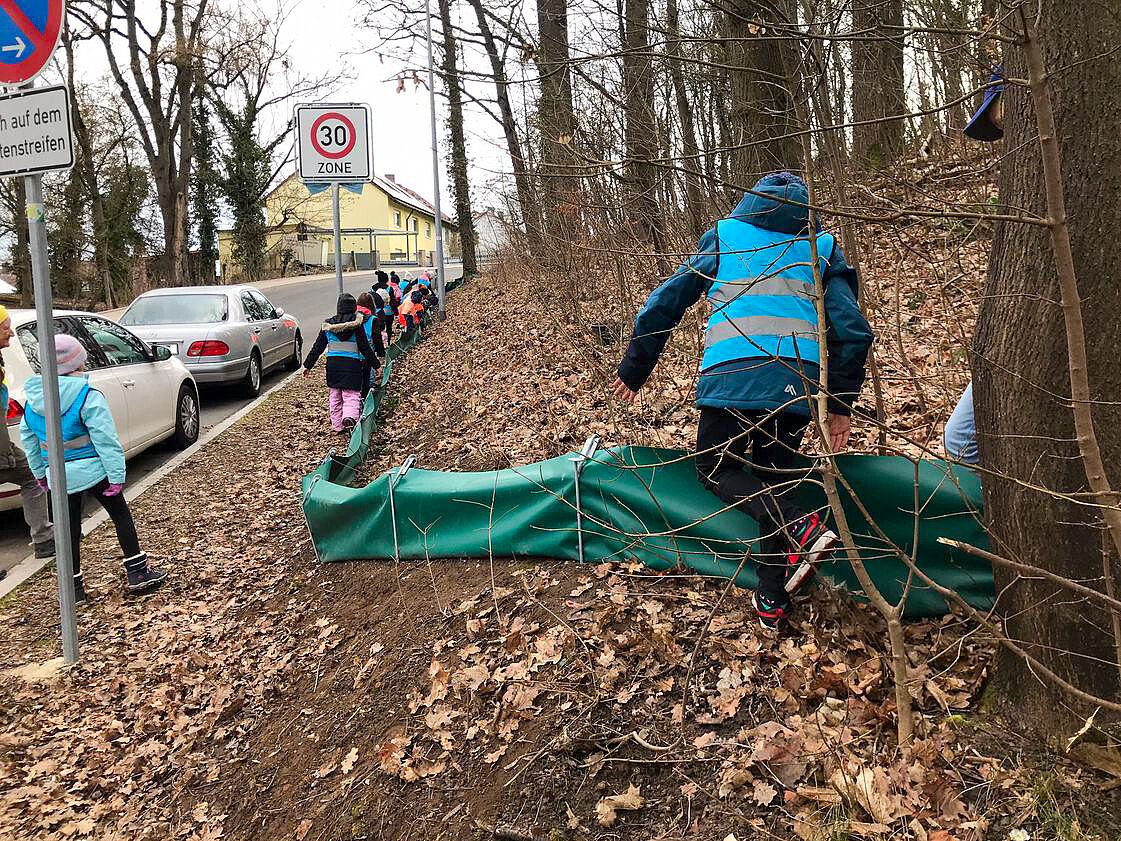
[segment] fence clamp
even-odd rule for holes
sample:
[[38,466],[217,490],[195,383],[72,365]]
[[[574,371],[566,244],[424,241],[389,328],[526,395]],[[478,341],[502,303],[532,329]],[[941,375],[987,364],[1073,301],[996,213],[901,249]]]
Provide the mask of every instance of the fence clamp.
[[399,552],[398,533],[395,508],[395,500],[394,491],[398,482],[402,480],[411,467],[415,465],[417,459],[415,454],[410,454],[399,468],[390,476],[388,481],[389,487],[389,498],[391,510],[391,518],[394,546],[394,561],[400,561]]
[[575,504],[576,512],[578,549],[578,557],[580,562],[585,562],[582,524],[582,515],[580,485],[580,478],[583,470],[599,448],[601,438],[597,435],[592,435],[587,440],[577,456],[572,459],[574,468]]

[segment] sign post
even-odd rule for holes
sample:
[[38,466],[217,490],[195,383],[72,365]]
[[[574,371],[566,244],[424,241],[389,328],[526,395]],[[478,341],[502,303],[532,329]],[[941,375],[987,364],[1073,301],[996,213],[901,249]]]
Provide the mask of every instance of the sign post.
[[336,280],[339,294],[343,293],[339,184],[368,181],[372,172],[369,136],[369,108],[363,104],[318,103],[297,106],[295,110],[297,165],[298,176],[306,183],[327,182],[332,186],[333,226]]
[[[48,171],[69,169],[73,164],[73,146],[69,92],[63,85],[38,89],[28,88],[0,95],[0,177],[24,176],[27,199],[26,209],[40,367],[44,385],[44,404],[49,453],[49,480],[53,510],[57,576],[64,660],[71,664],[79,659],[74,603],[73,564],[66,481],[56,357],[54,351],[53,295],[50,284],[41,173]],[[8,86],[26,85],[47,66],[58,44],[65,15],[65,0],[6,0],[0,7],[0,84]]]

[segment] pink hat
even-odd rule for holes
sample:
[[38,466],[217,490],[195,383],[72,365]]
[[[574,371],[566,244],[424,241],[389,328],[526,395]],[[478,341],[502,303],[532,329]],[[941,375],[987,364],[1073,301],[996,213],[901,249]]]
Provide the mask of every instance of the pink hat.
[[78,370],[83,366],[87,358],[87,352],[81,343],[71,335],[62,334],[55,336],[56,357],[59,375],[66,375]]

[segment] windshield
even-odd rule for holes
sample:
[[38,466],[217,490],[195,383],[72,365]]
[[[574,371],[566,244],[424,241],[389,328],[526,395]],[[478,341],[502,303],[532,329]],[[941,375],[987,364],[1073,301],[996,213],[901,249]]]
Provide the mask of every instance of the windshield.
[[129,326],[161,325],[166,324],[199,324],[220,322],[226,320],[228,313],[226,296],[221,294],[208,295],[204,294],[173,294],[142,297],[135,301],[121,318],[119,323]]

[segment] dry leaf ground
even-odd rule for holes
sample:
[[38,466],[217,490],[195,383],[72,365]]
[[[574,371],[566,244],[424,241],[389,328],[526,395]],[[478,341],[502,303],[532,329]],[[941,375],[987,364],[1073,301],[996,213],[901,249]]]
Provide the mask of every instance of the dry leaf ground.
[[[299,479],[341,441],[327,432],[322,385],[294,381],[144,497],[134,508],[146,546],[173,573],[169,585],[143,601],[120,598],[115,543],[104,527],[86,541],[84,565],[95,602],[79,614],[83,661],[48,684],[0,678],[0,838],[201,839],[483,839],[497,826],[590,839],[832,838],[1003,839],[1021,829],[1034,837],[1093,838],[1049,833],[1060,815],[1073,816],[1081,829],[1120,809],[1092,774],[1020,742],[1006,723],[978,708],[991,647],[957,617],[909,624],[911,688],[921,715],[915,749],[905,756],[893,748],[893,711],[881,624],[871,611],[821,588],[805,608],[797,636],[779,642],[756,629],[745,594],[696,576],[656,575],[634,566],[473,562],[316,564],[298,508]],[[683,326],[643,404],[623,411],[606,398],[619,347],[607,347],[575,316],[579,309],[525,267],[512,263],[454,293],[446,323],[408,355],[398,370],[368,469],[375,475],[414,451],[425,468],[480,469],[523,463],[574,449],[593,431],[611,443],[687,445],[694,421],[689,395],[699,323]],[[923,321],[933,310],[899,332],[924,367],[926,410],[910,385],[888,389],[892,417],[930,437],[938,411],[964,380],[953,345]],[[58,654],[58,624],[52,577],[44,574],[0,608],[0,671]],[[625,305],[596,309],[596,322],[624,321]],[[905,365],[884,352],[885,371]]]

